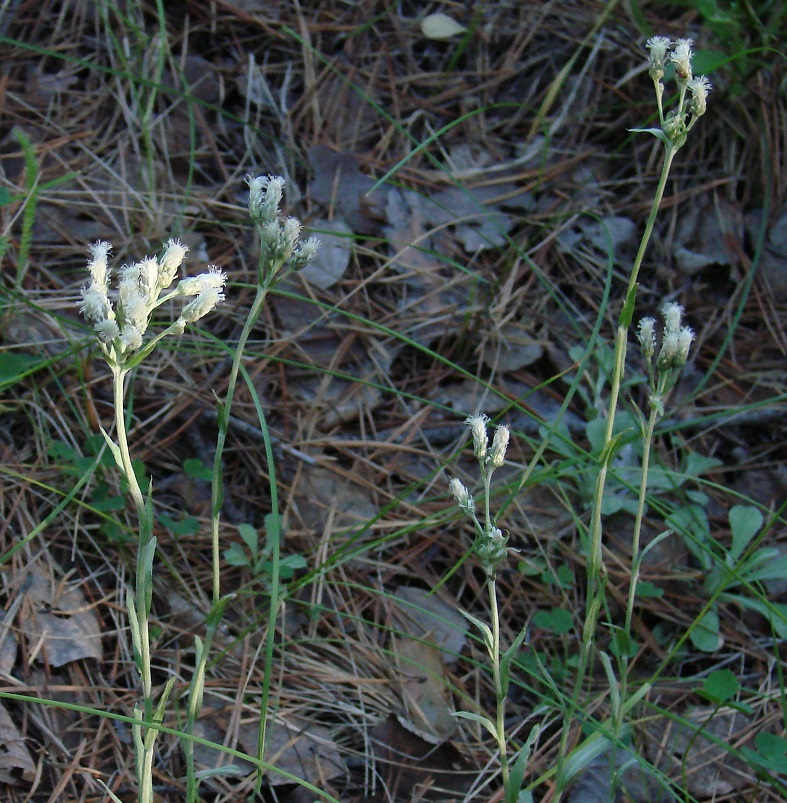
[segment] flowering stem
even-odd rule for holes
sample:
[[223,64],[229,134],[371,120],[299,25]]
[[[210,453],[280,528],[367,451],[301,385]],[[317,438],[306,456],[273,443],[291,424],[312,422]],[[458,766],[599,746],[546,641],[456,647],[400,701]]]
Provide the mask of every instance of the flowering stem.
[[[112,368],[113,378],[113,394],[118,453],[122,470],[135,506],[139,525],[135,581],[135,590],[129,600],[129,614],[131,621],[133,647],[137,653],[137,665],[141,680],[143,701],[142,708],[135,707],[135,714],[142,723],[154,724],[154,714],[152,691],[151,654],[148,622],[152,592],[152,580],[149,573],[156,544],[152,534],[152,512],[146,504],[132,464],[128,442],[124,410],[125,380],[129,369],[122,365],[114,364]],[[154,746],[156,731],[143,730],[142,724],[133,726],[138,774],[138,803],[150,803],[153,799],[153,766]]]
[[[615,354],[604,443],[594,489],[593,513],[589,535],[586,568],[586,598],[585,617],[582,630],[582,644],[572,693],[565,715],[561,737],[556,776],[557,787],[555,801],[559,800],[568,779],[564,777],[571,723],[579,706],[581,693],[586,681],[599,615],[603,604],[606,579],[606,567],[603,562],[602,545],[603,528],[602,505],[609,466],[614,456],[613,448],[614,426],[625,366],[628,330],[633,316],[638,276],[663,197],[671,166],[678,146],[668,145],[655,195],[631,272],[615,338]],[[630,624],[627,620],[626,634]]]
[[258,285],[256,294],[240,335],[235,351],[229,376],[225,400],[220,409],[218,419],[218,432],[213,471],[211,503],[212,519],[212,606],[216,607],[219,603],[221,595],[220,580],[220,544],[219,529],[221,509],[223,501],[223,488],[222,459],[228,431],[228,424],[240,367],[248,339],[270,289],[269,282]]
[[495,724],[496,736],[500,756],[501,776],[504,790],[508,799],[510,781],[507,754],[507,743],[505,729],[505,711],[506,697],[503,690],[500,661],[500,628],[499,609],[496,591],[496,581],[494,575],[487,575],[487,585],[489,597],[492,640],[490,652],[496,701],[496,720]]

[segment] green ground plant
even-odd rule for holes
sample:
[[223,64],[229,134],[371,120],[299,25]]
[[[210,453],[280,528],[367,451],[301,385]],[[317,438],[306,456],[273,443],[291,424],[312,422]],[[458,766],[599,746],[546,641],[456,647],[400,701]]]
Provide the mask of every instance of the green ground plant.
[[[649,43],[659,122],[637,151],[636,182],[624,166],[589,206],[546,203],[505,229],[498,209],[474,192],[487,178],[452,145],[490,123],[522,140],[509,150],[518,186],[549,187],[553,146],[581,162],[583,138],[553,136],[550,113],[584,133],[582,116],[603,120],[604,109],[578,103],[600,57],[612,66],[593,85],[623,107],[640,72],[623,81],[621,41],[608,50],[608,3],[570,60],[549,53],[561,69],[530,99],[517,81],[493,103],[482,84],[472,106],[442,106],[479,57],[501,5],[475,11],[461,40],[424,43],[415,23],[396,28],[415,42],[404,69],[425,109],[412,114],[385,100],[377,82],[343,70],[364,38],[388,30],[388,7],[355,25],[327,22],[269,26],[277,37],[256,49],[258,33],[244,22],[231,47],[252,55],[233,85],[218,15],[190,42],[163,2],[117,8],[102,1],[97,14],[113,109],[130,121],[129,195],[107,205],[130,240],[117,250],[134,255],[176,232],[196,252],[209,252],[230,275],[227,302],[186,337],[175,338],[179,325],[155,319],[141,343],[119,324],[143,320],[136,299],[86,289],[83,308],[96,332],[88,337],[68,319],[81,278],[72,276],[68,311],[54,316],[70,343],[55,356],[34,348],[0,353],[0,389],[31,394],[39,406],[4,402],[3,411],[28,420],[50,478],[30,484],[48,507],[0,559],[2,571],[54,549],[89,555],[73,576],[96,575],[105,586],[90,599],[109,624],[103,638],[122,658],[93,685],[115,701],[104,706],[4,691],[27,712],[50,708],[81,714],[80,735],[101,722],[101,748],[85,759],[68,744],[44,773],[73,765],[62,794],[92,796],[105,781],[112,799],[241,799],[416,800],[582,801],[588,776],[604,778],[594,797],[646,799],[628,788],[633,766],[667,799],[693,801],[689,755],[706,740],[718,748],[713,763],[744,762],[754,793],[783,794],[785,686],[777,656],[787,633],[787,610],[769,591],[786,567],[773,539],[784,513],[744,498],[728,512],[721,458],[707,456],[697,429],[712,419],[686,410],[680,374],[691,344],[689,373],[705,365],[676,304],[693,282],[637,276],[659,260],[648,251],[660,205],[679,218],[692,166],[675,154],[701,141],[715,113],[695,128],[709,85],[691,74],[691,44],[654,38]],[[45,138],[17,137],[25,198],[0,190],[0,211],[26,200],[17,228],[2,232],[0,247],[14,262],[3,318],[18,305],[51,319],[50,296],[30,286],[49,270],[35,239],[37,217],[58,198]],[[632,274],[624,275],[610,248],[608,266],[580,259],[552,277],[550,258],[573,262],[554,246],[579,207],[602,223],[615,187],[643,185],[659,154],[664,163]],[[505,330],[510,292],[531,293],[520,312],[570,331],[530,374],[525,392],[511,391],[502,368],[480,359],[482,338]],[[242,176],[252,166],[288,175],[289,201],[351,261],[346,275],[328,291],[298,271],[314,254],[295,220],[281,218],[283,179],[263,177],[248,180],[254,242],[234,216],[245,218]],[[302,177],[310,124],[315,141],[341,151],[326,213]],[[288,743],[323,727],[307,750],[341,746],[322,763],[345,773],[315,782],[312,767],[289,765],[275,728],[290,716]],[[673,773],[642,747],[649,722],[665,720],[688,738],[682,765]],[[172,239],[163,257],[129,266],[149,312],[168,313],[182,299],[151,291],[141,269],[160,271],[181,245]],[[754,717],[762,730],[740,749],[713,728],[731,711]],[[456,713],[451,725],[432,733],[429,706],[411,688],[433,687]],[[375,114],[382,129],[371,162],[352,162],[350,154]],[[545,132],[537,166],[524,157],[533,144],[510,118],[533,111],[531,134]],[[439,221],[423,218],[430,191],[441,184],[455,190]],[[55,47],[49,62],[92,76],[90,57]],[[666,543],[685,547],[690,557],[657,572],[647,562]],[[113,372],[112,427],[103,377],[87,371],[97,347]],[[409,239],[378,226],[404,198]],[[737,614],[761,634],[758,644],[729,644]],[[453,235],[469,218],[477,241],[493,247],[470,254]],[[661,696],[664,689],[706,706],[696,718]],[[391,613],[402,604],[426,625],[414,635]],[[218,444],[183,459],[202,434],[218,428]],[[22,486],[38,469],[33,460],[3,477]],[[215,64],[223,65],[216,98],[202,100]],[[369,214],[370,233],[331,226]],[[48,405],[52,387],[71,407],[63,418]],[[309,154],[309,179],[318,185],[326,165]],[[95,245],[90,269],[100,274],[109,250]],[[598,152],[620,139],[620,124],[605,129]],[[538,517],[556,501],[565,513],[554,525]],[[537,406],[543,390],[559,400],[555,414]],[[257,740],[237,741],[238,726],[252,722]],[[126,622],[130,620],[134,654],[123,661]],[[184,504],[172,478],[205,506]],[[242,119],[228,110],[239,92],[247,108]],[[130,589],[123,560],[138,548]],[[357,115],[336,134],[329,125],[345,113]],[[311,89],[331,80],[326,107]],[[425,756],[409,756],[401,745],[427,744]],[[610,338],[602,334],[613,309],[618,324]],[[471,381],[479,397],[450,393]],[[308,66],[301,77],[292,49],[294,43]],[[562,199],[582,189],[572,173]],[[676,76],[675,106],[662,104]],[[233,727],[205,731],[227,714]],[[110,564],[116,588],[95,567]],[[122,763],[133,743],[136,769]],[[446,763],[420,768],[447,751]],[[458,278],[471,289],[452,296]],[[699,385],[708,385],[721,353]],[[636,192],[623,206],[639,210]],[[465,525],[471,542],[453,535]],[[696,183],[691,199],[709,194]]]

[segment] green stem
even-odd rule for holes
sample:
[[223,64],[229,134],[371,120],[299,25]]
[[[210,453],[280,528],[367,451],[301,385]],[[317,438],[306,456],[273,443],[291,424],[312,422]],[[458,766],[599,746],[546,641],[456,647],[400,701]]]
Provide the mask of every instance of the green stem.
[[219,529],[221,509],[223,501],[223,483],[222,460],[228,429],[228,424],[241,362],[248,339],[270,288],[268,283],[258,285],[255,298],[240,335],[233,359],[228,381],[226,397],[218,416],[218,432],[213,471],[211,504],[212,518],[212,607],[217,606],[221,597],[220,576],[220,544]]
[[[655,404],[651,409],[644,436],[642,464],[642,473],[638,497],[638,503],[634,526],[632,541],[631,572],[623,634],[630,637],[633,618],[633,612],[640,569],[640,553],[642,525],[646,501],[651,449],[658,415]],[[625,648],[621,658],[620,687],[620,696],[622,701],[626,700],[627,693],[629,656]],[[619,719],[614,724],[614,734],[619,736],[623,723]],[[622,712],[623,706],[618,709]]]
[[555,802],[559,801],[567,782],[564,776],[571,723],[580,704],[580,697],[586,681],[599,614],[603,604],[606,576],[606,568],[603,562],[602,548],[603,524],[601,511],[609,465],[613,457],[609,452],[612,443],[619,396],[624,374],[628,329],[633,317],[638,277],[651,236],[663,197],[671,166],[678,147],[671,145],[666,148],[662,170],[640,244],[632,268],[615,338],[615,359],[611,384],[609,410],[604,443],[594,490],[593,515],[590,529],[586,567],[586,610],[582,633],[582,646],[571,697],[564,718],[557,764]]
[[500,757],[501,773],[503,786],[508,800],[510,780],[507,753],[507,745],[505,729],[505,707],[506,699],[503,690],[500,662],[500,632],[499,609],[496,591],[496,582],[494,576],[488,576],[487,583],[490,605],[492,641],[490,652],[496,701],[496,735]]
[[[139,717],[142,723],[152,724],[154,720],[152,693],[151,655],[148,621],[150,612],[150,580],[147,569],[151,558],[149,554],[152,540],[152,524],[150,511],[146,504],[132,464],[125,421],[124,399],[125,395],[125,379],[129,370],[125,367],[113,364],[113,390],[117,444],[123,473],[136,509],[139,526],[135,579],[134,604],[130,606],[130,614],[135,620],[137,636],[135,645],[139,654],[139,670],[142,686],[143,705]],[[142,731],[141,724],[135,742],[137,747],[138,785],[138,803],[151,803],[153,799],[153,764],[155,732]]]

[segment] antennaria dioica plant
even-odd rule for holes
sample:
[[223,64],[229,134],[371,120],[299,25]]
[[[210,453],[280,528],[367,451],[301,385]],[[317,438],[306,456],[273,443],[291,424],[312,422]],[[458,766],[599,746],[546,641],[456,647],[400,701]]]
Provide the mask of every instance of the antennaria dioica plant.
[[[153,589],[153,567],[157,541],[153,533],[154,516],[151,486],[144,494],[133,468],[126,427],[124,403],[127,377],[167,335],[177,334],[212,311],[223,300],[226,275],[215,266],[200,275],[183,279],[169,292],[188,250],[177,240],[169,240],[162,258],[148,258],[120,269],[118,288],[111,291],[108,258],[112,247],[103,241],[91,246],[90,283],[82,290],[81,313],[93,328],[104,360],[112,371],[116,441],[102,427],[101,432],[127,484],[138,521],[138,544],[134,587],[126,593],[134,657],[142,688],[142,702],[135,705],[133,732],[139,803],[152,803],[154,745],[175,678],[169,678],[157,702],[153,694],[149,626]],[[300,222],[294,218],[281,219],[279,209],[285,181],[279,177],[249,177],[249,211],[260,240],[257,292],[234,353],[227,394],[219,413],[219,430],[213,477],[212,506],[212,608],[208,615],[205,642],[195,636],[196,664],[189,690],[186,733],[192,735],[202,702],[208,651],[229,597],[220,596],[219,521],[222,499],[221,462],[232,401],[245,345],[269,290],[289,272],[300,269],[315,257],[318,243],[313,239],[300,242]],[[189,298],[177,319],[145,344],[144,340],[154,310],[177,297]],[[266,653],[266,684],[271,674],[273,630],[279,598],[277,594],[278,532],[274,537],[271,614]],[[187,766],[187,801],[197,802],[199,779],[194,766],[193,739],[184,738],[183,745]],[[263,761],[265,717],[268,685],[263,692],[258,759]],[[277,521],[275,479],[272,471],[273,520]],[[108,789],[114,801],[120,800]]]
[[[558,801],[574,776],[595,756],[626,737],[626,716],[650,689],[645,683],[631,696],[628,691],[628,644],[619,651],[618,677],[606,652],[597,652],[609,684],[611,721],[604,734],[598,730],[569,752],[569,741],[594,653],[599,617],[605,602],[607,572],[602,555],[603,528],[602,507],[608,474],[621,443],[622,433],[615,434],[615,421],[625,369],[627,341],[634,313],[638,278],[675,155],[685,143],[689,132],[706,110],[706,99],[711,86],[706,77],[692,75],[692,41],[684,38],[674,43],[664,37],[653,37],[645,44],[649,52],[649,73],[655,89],[660,127],[633,131],[651,133],[665,145],[662,168],[646,225],[631,270],[614,339],[614,360],[610,383],[605,432],[597,466],[586,546],[586,598],[580,650],[573,687],[565,709],[556,767],[531,785],[554,775],[554,801]],[[501,778],[507,803],[533,799],[523,785],[529,751],[539,734],[538,726],[533,729],[510,768],[505,723],[505,708],[511,662],[526,636],[524,629],[505,651],[500,644],[500,621],[495,581],[497,566],[507,558],[506,539],[490,508],[492,471],[503,464],[509,436],[508,427],[499,426],[489,447],[486,416],[479,413],[467,419],[475,455],[481,469],[483,513],[478,517],[476,500],[458,479],[450,479],[450,490],[461,511],[472,520],[476,536],[473,546],[486,578],[490,609],[490,625],[468,616],[479,630],[490,657],[496,709],[493,717],[463,712],[458,715],[479,722],[494,737],[500,754]],[[664,327],[660,350],[656,351],[655,319],[647,317],[640,322],[637,334],[648,373],[649,412],[647,418],[640,413],[640,433],[643,443],[642,470],[632,540],[632,565],[622,637],[618,641],[629,642],[641,557],[640,539],[647,492],[649,458],[657,419],[664,414],[664,404],[686,361],[694,335],[691,329],[681,325],[682,308],[674,302],[663,306]],[[667,64],[673,65],[678,94],[676,108],[665,113],[663,81]],[[538,450],[534,459],[539,460],[542,450]]]

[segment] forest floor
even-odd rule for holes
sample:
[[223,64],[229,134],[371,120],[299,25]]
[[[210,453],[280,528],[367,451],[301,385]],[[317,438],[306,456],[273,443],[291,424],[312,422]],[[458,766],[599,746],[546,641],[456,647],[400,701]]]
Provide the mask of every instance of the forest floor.
[[[538,725],[524,781],[534,801],[557,800],[554,770],[560,750],[592,743],[615,709],[615,687],[599,660],[572,697],[586,609],[588,531],[598,459],[593,434],[608,413],[611,348],[628,278],[658,184],[665,147],[643,129],[659,123],[644,41],[654,35],[694,40],[696,71],[712,80],[708,109],[677,153],[640,275],[634,321],[679,301],[697,340],[656,430],[642,544],[669,531],[645,556],[630,635],[619,640],[632,570],[631,535],[642,454],[637,411],[649,409],[634,332],[620,402],[623,439],[604,506],[605,601],[594,644],[629,672],[629,693],[643,691],[617,747],[581,754],[565,800],[785,801],[787,754],[784,661],[787,632],[787,107],[784,47],[787,11],[763,2],[719,20],[701,16],[702,3],[502,2],[97,2],[0,3],[0,390],[0,693],[0,796],[9,801],[107,800],[101,780],[123,801],[137,799],[130,721],[139,690],[126,610],[127,587],[133,582],[137,523],[100,428],[113,432],[110,372],[78,310],[90,244],[109,241],[114,267],[157,253],[174,236],[187,245],[189,274],[217,264],[229,277],[224,304],[178,338],[169,338],[134,370],[125,409],[138,476],[152,479],[157,541],[151,623],[155,688],[174,678],[154,767],[156,801],[186,800],[181,732],[196,649],[212,604],[211,472],[232,350],[254,297],[259,247],[246,210],[248,174],[285,177],[285,210],[322,242],[318,259],[271,292],[247,344],[222,464],[221,592],[232,596],[210,650],[204,699],[194,734],[237,753],[196,746],[201,800],[313,801],[319,797],[344,801],[503,801],[496,743],[478,722],[454,714],[495,710],[488,652],[464,613],[489,621],[485,579],[472,552],[474,533],[448,491],[449,476],[477,488],[478,472],[463,419],[478,411],[512,427],[506,463],[494,476],[493,509],[510,547],[497,579],[503,647],[527,631],[512,665],[505,721],[512,756]],[[254,770],[261,716],[267,720],[267,772],[258,791]],[[283,525],[280,556],[272,543],[269,515],[279,506]],[[275,630],[268,629],[271,594],[280,602]]]

